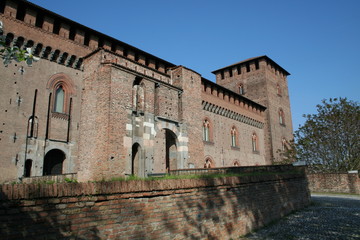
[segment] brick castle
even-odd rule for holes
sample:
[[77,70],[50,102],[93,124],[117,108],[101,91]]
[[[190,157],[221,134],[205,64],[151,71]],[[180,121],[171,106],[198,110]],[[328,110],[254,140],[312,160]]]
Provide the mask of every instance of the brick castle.
[[26,1],[20,0],[5,0],[0,2],[0,19],[3,23],[7,46],[30,47],[41,60],[30,68],[24,63],[13,63],[7,67],[0,64],[1,81],[0,96],[0,183],[13,181],[26,177],[67,174],[75,173],[79,181],[97,180],[129,175],[146,176],[178,169],[262,165],[269,165],[282,159],[277,150],[287,148],[289,140],[293,138],[292,125],[287,79],[289,73],[267,56],[254,57],[214,71],[216,83],[204,78],[197,72],[181,65],[176,65]]

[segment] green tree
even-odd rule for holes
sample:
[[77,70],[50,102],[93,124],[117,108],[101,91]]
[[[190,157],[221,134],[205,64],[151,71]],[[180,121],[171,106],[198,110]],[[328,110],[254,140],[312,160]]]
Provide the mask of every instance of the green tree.
[[26,48],[26,50],[19,49],[17,46],[11,47],[6,45],[6,38],[3,34],[3,24],[1,20],[0,23],[0,54],[4,65],[7,66],[13,61],[20,62],[25,61],[28,66],[31,66],[34,61],[38,61],[40,59],[32,54],[32,49],[30,48]]
[[330,172],[341,172],[360,169],[360,107],[358,102],[350,101],[345,98],[330,98],[329,101],[323,99],[322,104],[317,105],[317,113],[305,115],[306,121],[295,133],[295,141],[293,155],[299,160],[305,161],[313,171]]

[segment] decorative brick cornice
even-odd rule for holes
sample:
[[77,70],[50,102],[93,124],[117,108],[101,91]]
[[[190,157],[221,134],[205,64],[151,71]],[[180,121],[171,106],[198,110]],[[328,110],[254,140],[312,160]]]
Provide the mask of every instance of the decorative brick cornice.
[[202,102],[203,110],[207,111],[226,117],[243,123],[262,129],[264,125],[264,123],[258,121],[243,115],[230,110],[216,105],[205,101]]

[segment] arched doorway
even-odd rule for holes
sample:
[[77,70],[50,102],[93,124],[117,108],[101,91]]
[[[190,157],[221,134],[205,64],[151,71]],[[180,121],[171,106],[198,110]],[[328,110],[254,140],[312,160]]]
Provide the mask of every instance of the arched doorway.
[[145,177],[144,176],[144,172],[142,164],[141,157],[141,147],[138,143],[134,143],[132,147],[132,153],[131,170],[131,174],[135,176]]
[[158,173],[165,173],[171,170],[178,169],[177,163],[178,163],[177,159],[178,159],[176,139],[177,139],[176,135],[173,131],[164,128],[157,132],[155,139],[154,154],[154,161],[153,172]]
[[165,139],[166,145],[166,170],[167,172],[174,169],[177,169],[177,153],[176,140],[176,136],[171,130],[165,129],[165,135],[166,141]]
[[66,157],[64,152],[58,149],[55,149],[51,150],[45,155],[43,169],[43,174],[44,176],[49,175],[57,175],[62,174],[63,162],[64,161]]
[[30,177],[31,175],[32,161],[31,159],[27,159],[25,162],[24,173],[24,177]]

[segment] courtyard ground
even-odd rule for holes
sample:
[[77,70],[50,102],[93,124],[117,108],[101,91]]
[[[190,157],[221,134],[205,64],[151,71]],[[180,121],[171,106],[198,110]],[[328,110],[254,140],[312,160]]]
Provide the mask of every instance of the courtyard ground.
[[270,224],[268,226],[239,239],[244,240],[258,239],[265,240],[348,240],[360,240],[360,195],[342,195],[320,194],[312,194],[312,204],[308,207],[302,210],[289,215],[280,220]]

